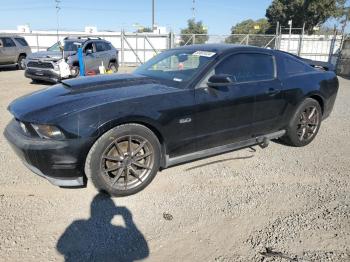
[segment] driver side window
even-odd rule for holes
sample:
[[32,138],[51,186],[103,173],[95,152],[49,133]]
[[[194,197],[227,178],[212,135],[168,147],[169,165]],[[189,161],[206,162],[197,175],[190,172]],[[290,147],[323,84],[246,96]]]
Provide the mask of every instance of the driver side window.
[[275,75],[274,62],[273,56],[267,54],[255,53],[244,53],[233,55],[227,58],[218,65],[215,69],[215,74],[226,74],[230,75],[235,82],[240,82],[261,81],[274,79]]
[[87,50],[91,50],[93,53],[94,51],[93,43],[91,42],[87,44],[84,49],[84,53],[87,53]]
[[210,76],[223,74],[230,75],[233,81],[237,83],[243,82],[271,80],[275,78],[275,67],[274,60],[273,56],[267,54],[255,53],[243,53],[232,55],[226,58],[217,65],[201,83],[199,87],[207,87],[207,83]]

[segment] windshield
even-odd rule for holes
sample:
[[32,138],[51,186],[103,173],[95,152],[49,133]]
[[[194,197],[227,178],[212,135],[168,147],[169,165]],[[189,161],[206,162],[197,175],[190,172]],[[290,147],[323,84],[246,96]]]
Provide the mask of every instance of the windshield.
[[[64,44],[64,51],[77,51],[78,47],[73,41],[65,41]],[[60,48],[61,43],[59,42],[55,43],[54,45],[47,49],[49,51],[61,51]]]
[[135,73],[146,76],[181,83],[186,83],[207,64],[214,59],[216,53],[212,52],[201,51],[187,50],[170,50],[162,53],[153,58],[135,70]]

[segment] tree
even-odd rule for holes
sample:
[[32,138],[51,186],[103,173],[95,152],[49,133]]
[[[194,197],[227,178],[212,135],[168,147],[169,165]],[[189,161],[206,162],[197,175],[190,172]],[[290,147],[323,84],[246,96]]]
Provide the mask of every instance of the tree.
[[[181,40],[180,44],[183,45],[194,44],[202,44],[206,42],[209,38],[207,34],[208,30],[204,27],[202,21],[197,22],[196,23],[194,19],[189,19],[188,22],[188,27],[184,29],[181,30]],[[193,39],[193,34],[200,34],[195,36],[195,39]]]
[[322,24],[328,19],[332,17],[338,17],[344,14],[344,10],[345,0],[273,0],[272,4],[267,8],[266,12],[266,16],[268,20],[271,25],[276,25],[278,21],[283,26],[287,26],[289,20],[293,20],[293,28],[302,28],[305,22],[305,31],[311,33],[314,27]]
[[[274,36],[259,36],[255,34],[266,34],[270,26],[268,20],[264,18],[255,21],[251,19],[245,20],[231,27],[231,36],[227,37],[225,40],[226,43],[243,44],[247,44],[257,46],[264,47],[268,44],[274,44],[271,40]],[[246,34],[253,34],[249,36]]]
[[152,28],[148,27],[140,27],[137,31],[137,33],[146,33],[153,32]]
[[251,19],[245,20],[241,22],[236,24],[237,25],[232,26],[231,30],[231,34],[265,34],[268,29],[270,26],[270,25],[267,19],[263,18],[255,21]]

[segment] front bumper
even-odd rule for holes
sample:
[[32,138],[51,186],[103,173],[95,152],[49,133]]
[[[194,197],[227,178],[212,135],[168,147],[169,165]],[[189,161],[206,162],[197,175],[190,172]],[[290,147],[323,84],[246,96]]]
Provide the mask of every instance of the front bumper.
[[85,139],[81,138],[77,139],[61,140],[48,140],[34,137],[30,137],[24,134],[16,120],[12,120],[5,129],[4,135],[15,152],[29,169],[33,172],[47,179],[53,184],[57,186],[69,187],[84,186],[86,182],[84,171],[85,158],[89,149],[93,142],[91,139]]
[[57,83],[61,81],[61,77],[58,71],[56,71],[52,69],[45,69],[37,68],[27,67],[25,71],[25,77],[32,79],[37,80],[45,81],[53,83]]

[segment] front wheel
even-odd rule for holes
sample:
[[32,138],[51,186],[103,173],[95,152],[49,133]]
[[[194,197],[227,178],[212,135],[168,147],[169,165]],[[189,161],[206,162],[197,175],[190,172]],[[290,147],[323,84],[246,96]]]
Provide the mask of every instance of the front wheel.
[[319,130],[321,124],[322,118],[322,111],[320,106],[318,102],[311,98],[306,98],[300,105],[292,117],[288,126],[286,135],[281,139],[289,145],[299,147],[305,146],[313,141],[317,134]]
[[134,194],[142,190],[152,181],[159,169],[161,153],[159,141],[152,131],[144,126],[137,124],[124,124],[116,127],[107,132],[98,139],[89,151],[86,161],[85,168],[85,173],[99,191],[104,191],[113,196],[126,196]]
[[75,67],[74,65],[71,69],[71,77],[72,77],[74,78],[79,76],[80,74],[80,67],[75,65]]

